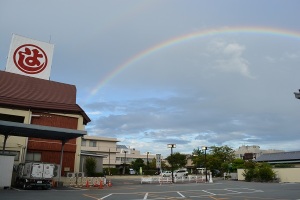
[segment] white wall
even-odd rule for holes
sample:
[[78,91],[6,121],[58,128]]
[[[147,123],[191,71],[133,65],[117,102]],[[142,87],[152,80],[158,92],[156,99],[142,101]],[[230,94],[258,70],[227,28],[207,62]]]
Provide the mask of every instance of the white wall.
[[[300,168],[273,168],[273,170],[276,174],[280,182],[299,182],[300,184]],[[244,176],[242,175],[244,171],[244,169],[238,169],[238,180],[242,181],[245,180]]]

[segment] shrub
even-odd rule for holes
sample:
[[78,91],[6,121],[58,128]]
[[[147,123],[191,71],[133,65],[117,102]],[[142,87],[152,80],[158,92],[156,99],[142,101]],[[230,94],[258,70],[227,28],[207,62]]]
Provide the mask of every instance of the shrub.
[[85,169],[86,167],[87,176],[94,176],[96,168],[96,162],[95,158],[91,157],[87,157],[85,161]]
[[266,163],[262,163],[262,164],[258,166],[258,172],[257,177],[258,181],[265,182],[273,181],[275,178],[275,174],[270,165]]
[[120,170],[117,168],[104,168],[103,171],[106,175],[119,175],[120,174]]
[[263,164],[257,164],[253,165],[251,164],[249,165],[250,167],[244,170],[243,174],[241,174],[245,177],[245,181],[249,182],[252,181],[257,181],[266,182],[273,181],[275,178],[275,174],[270,165],[266,163],[261,163]]
[[254,173],[254,169],[245,169],[242,175],[245,177],[245,181],[249,182],[253,181],[254,177],[255,177]]

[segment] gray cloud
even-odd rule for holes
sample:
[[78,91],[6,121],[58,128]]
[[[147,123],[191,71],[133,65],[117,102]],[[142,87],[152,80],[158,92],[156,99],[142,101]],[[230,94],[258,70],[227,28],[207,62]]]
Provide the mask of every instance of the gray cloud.
[[[168,154],[167,143],[177,143],[176,151],[189,153],[200,145],[229,145],[235,148],[243,144],[259,145],[263,148],[275,148],[289,150],[298,149],[299,136],[300,103],[292,94],[300,88],[299,81],[300,70],[299,65],[300,52],[296,18],[299,18],[298,3],[273,2],[270,8],[269,2],[253,1],[245,2],[217,1],[199,1],[147,1],[131,0],[125,3],[113,0],[107,1],[54,1],[2,1],[0,8],[1,42],[0,57],[0,64],[4,70],[12,32],[18,34],[46,42],[50,40],[55,46],[51,76],[51,80],[77,85],[77,102],[88,114],[93,121],[86,126],[88,134],[118,138],[122,143],[141,150],[157,153]],[[185,35],[225,27],[240,27],[241,23],[245,27],[249,26],[274,28],[240,32],[234,31],[203,35],[193,39],[177,40]],[[173,37],[175,42],[170,45],[162,46]],[[97,86],[99,90],[94,95],[90,94]],[[284,34],[287,30],[294,31],[292,35]],[[272,34],[272,30],[283,30],[277,34]],[[258,4],[264,9],[257,9]],[[147,54],[152,49],[156,50]]]

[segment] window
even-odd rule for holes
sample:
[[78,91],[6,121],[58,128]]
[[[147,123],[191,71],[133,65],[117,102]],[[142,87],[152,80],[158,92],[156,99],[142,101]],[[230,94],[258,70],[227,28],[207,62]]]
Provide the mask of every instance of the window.
[[87,140],[83,139],[81,141],[81,146],[86,146],[86,141]]
[[20,153],[19,151],[6,151],[8,150],[4,151],[4,154],[13,155],[15,155],[14,160],[15,161],[19,161]]
[[26,161],[41,161],[41,153],[37,152],[28,152],[26,155]]
[[96,147],[96,141],[90,140],[89,143],[89,147]]

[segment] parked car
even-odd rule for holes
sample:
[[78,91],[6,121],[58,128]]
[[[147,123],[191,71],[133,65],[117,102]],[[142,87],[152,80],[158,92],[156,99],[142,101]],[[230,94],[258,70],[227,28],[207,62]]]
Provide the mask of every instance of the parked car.
[[171,177],[172,173],[171,171],[165,171],[161,173],[161,176],[166,177]]
[[184,169],[182,170],[176,170],[174,173],[174,177],[187,177],[188,175],[188,171]]
[[135,170],[130,168],[129,170],[129,174],[133,175],[137,173],[136,172]]

